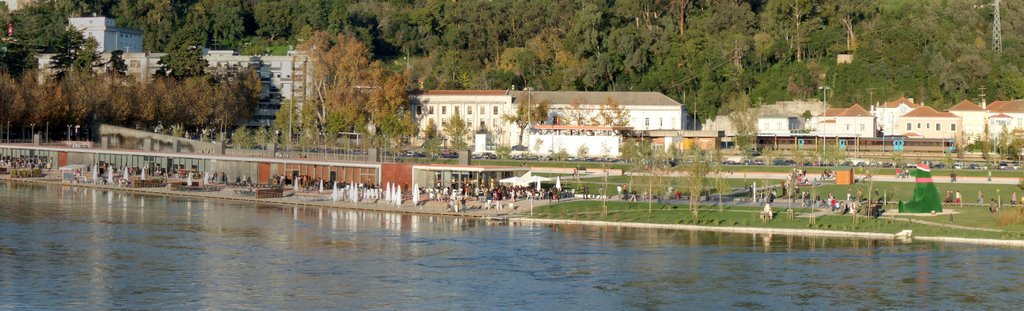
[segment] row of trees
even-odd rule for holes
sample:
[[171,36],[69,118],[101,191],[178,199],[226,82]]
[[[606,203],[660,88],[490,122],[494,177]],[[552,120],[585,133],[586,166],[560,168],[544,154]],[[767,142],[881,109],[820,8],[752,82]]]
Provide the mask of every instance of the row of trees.
[[[300,140],[318,136],[333,138],[337,133],[354,132],[370,134],[373,144],[382,145],[398,142],[417,134],[417,126],[408,110],[407,76],[390,70],[381,62],[372,60],[368,48],[355,37],[343,33],[333,36],[325,32],[315,32],[299,46],[299,50],[308,55],[311,64],[307,66],[306,102],[300,107],[291,103],[285,104],[278,113],[274,127],[283,132],[292,133],[296,130],[301,133]],[[333,144],[334,139],[327,139],[327,144]]]
[[158,77],[146,82],[104,74],[97,76],[71,71],[61,80],[38,81],[35,72],[29,72],[17,78],[0,71],[0,118],[0,122],[13,128],[29,127],[33,123],[37,128],[46,123],[59,128],[68,125],[86,126],[90,121],[102,122],[130,127],[151,128],[161,123],[167,126],[179,124],[189,131],[204,129],[228,129],[248,119],[258,103],[260,90],[259,77],[252,71],[235,76],[218,79],[207,77],[190,78],[181,81]]

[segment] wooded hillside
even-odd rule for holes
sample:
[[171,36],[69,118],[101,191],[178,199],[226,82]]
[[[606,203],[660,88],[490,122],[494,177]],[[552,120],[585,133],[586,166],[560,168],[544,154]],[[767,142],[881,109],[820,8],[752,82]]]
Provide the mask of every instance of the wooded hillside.
[[[977,100],[983,91],[990,100],[1024,97],[1024,49],[1024,1],[1001,2],[1002,52],[993,49],[991,0],[912,1],[904,0],[603,0],[585,1],[563,0],[393,0],[389,1],[321,0],[287,1],[245,0],[47,0],[9,16],[16,24],[16,36],[28,52],[20,53],[13,47],[3,54],[3,68],[17,72],[35,62],[24,57],[35,52],[53,52],[59,48],[66,17],[97,14],[115,17],[119,25],[145,30],[145,48],[157,52],[190,43],[257,54],[282,53],[318,31],[350,33],[369,47],[373,58],[384,61],[391,70],[406,71],[411,88],[500,89],[529,86],[539,90],[659,90],[694,108],[702,117],[714,114],[728,98],[747,98],[754,103],[799,98],[821,98],[820,86],[830,86],[829,102],[839,106],[888,100],[906,96],[942,107],[966,98]],[[853,63],[836,66],[837,54],[853,54]]]

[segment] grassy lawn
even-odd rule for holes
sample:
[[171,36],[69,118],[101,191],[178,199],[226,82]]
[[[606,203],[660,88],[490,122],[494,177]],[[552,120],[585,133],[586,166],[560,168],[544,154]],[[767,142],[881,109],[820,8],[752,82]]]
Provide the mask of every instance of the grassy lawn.
[[[940,183],[935,185],[938,189],[940,196],[944,196],[947,190],[960,190],[964,203],[977,203],[978,191],[982,191],[986,206],[990,198],[996,198],[997,193],[1001,196],[1003,204],[1009,204],[1010,198],[1013,192],[1017,192],[1019,201],[1024,192],[1015,185],[991,184],[958,184]],[[873,188],[878,190],[879,195],[887,195],[888,201],[909,200],[912,196],[915,183],[905,182],[875,182]],[[857,184],[848,186],[844,185],[825,185],[812,188],[815,193],[823,198],[827,197],[828,193],[832,193],[837,197],[845,198],[847,191],[854,195],[859,189],[866,197],[870,183],[859,183]],[[812,191],[805,188],[803,191]]]
[[[602,162],[575,162],[541,161],[503,160],[474,160],[473,163],[484,165],[513,166],[522,166],[524,162],[530,167],[547,167],[570,168],[582,167],[591,168],[602,168]],[[788,166],[740,165],[728,165],[723,167],[724,171],[740,174],[747,172],[760,172],[779,173],[790,172],[794,167]],[[895,175],[895,168],[859,168],[855,168],[855,174],[859,176],[864,175],[868,169],[876,175]],[[992,170],[992,177],[1024,177],[1024,171],[1002,170]],[[967,170],[955,170],[960,177],[987,177],[988,170]],[[842,167],[802,167],[797,167],[806,170],[811,176],[820,174],[827,169],[837,170]],[[603,166],[609,169],[620,169],[628,171],[634,168],[634,164],[620,163],[608,163]],[[932,174],[937,178],[947,178],[953,170],[949,169],[935,169]],[[434,159],[432,163],[456,163],[455,159]]]
[[[952,228],[895,220],[888,217],[875,218],[834,215],[818,217],[813,225],[809,218],[796,217],[792,220],[787,219],[785,208],[778,208],[776,218],[764,224],[759,218],[759,208],[749,207],[725,207],[720,213],[716,206],[702,206],[698,218],[694,219],[687,206],[654,203],[649,213],[647,202],[608,202],[608,211],[606,216],[602,215],[601,203],[593,201],[575,201],[537,208],[533,214],[535,218],[550,219],[566,219],[666,224],[687,224],[711,226],[723,226],[827,230],[890,233],[895,233],[905,229],[913,230],[915,236],[941,236],[995,239],[1024,239],[1024,227],[1015,226],[999,228],[1009,231],[1005,232],[993,232]],[[985,222],[972,214],[963,216],[978,222]],[[795,209],[795,214],[800,215],[807,210]],[[939,221],[939,217],[931,217],[930,221]]]

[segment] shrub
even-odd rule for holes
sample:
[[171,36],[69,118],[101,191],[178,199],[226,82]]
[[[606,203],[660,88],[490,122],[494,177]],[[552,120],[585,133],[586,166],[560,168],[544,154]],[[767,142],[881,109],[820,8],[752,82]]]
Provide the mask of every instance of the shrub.
[[1002,226],[1024,223],[1024,207],[1016,207],[1000,213],[998,220],[998,224]]

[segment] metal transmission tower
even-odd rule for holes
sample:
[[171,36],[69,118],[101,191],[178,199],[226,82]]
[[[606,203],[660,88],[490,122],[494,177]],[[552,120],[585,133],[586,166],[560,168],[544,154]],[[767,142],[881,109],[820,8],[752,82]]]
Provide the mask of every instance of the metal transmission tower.
[[1000,0],[994,0],[993,7],[993,46],[995,50],[1001,52],[1002,50],[1001,30],[1000,19]]

